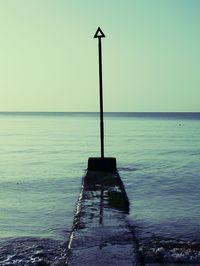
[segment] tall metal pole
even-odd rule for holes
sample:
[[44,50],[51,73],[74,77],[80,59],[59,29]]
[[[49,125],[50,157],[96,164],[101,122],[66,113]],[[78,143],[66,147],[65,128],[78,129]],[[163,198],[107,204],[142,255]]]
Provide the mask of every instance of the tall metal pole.
[[103,90],[102,73],[102,53],[101,42],[101,38],[98,38],[98,44],[99,60],[99,88],[100,104],[100,128],[101,144],[101,157],[104,158],[104,129],[103,112]]
[[101,152],[101,158],[104,158],[104,129],[103,112],[103,89],[102,72],[102,53],[101,38],[105,38],[105,36],[101,29],[99,28],[98,28],[94,36],[94,38],[98,38],[98,48],[99,66],[99,89],[100,107],[100,134]]

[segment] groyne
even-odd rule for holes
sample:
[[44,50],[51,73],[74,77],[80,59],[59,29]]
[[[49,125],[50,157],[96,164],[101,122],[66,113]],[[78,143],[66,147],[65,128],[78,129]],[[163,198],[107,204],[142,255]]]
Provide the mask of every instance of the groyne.
[[112,164],[111,162],[112,167],[110,169],[108,161],[105,164],[98,160],[97,165],[93,160],[89,161],[87,174],[83,178],[81,192],[77,203],[75,216],[68,244],[66,265],[73,266],[86,265],[84,266],[113,265],[123,266],[136,265],[142,265],[139,256],[137,240],[131,227],[128,220],[129,206],[129,202],[123,183],[115,166],[116,166],[115,162],[111,158]]

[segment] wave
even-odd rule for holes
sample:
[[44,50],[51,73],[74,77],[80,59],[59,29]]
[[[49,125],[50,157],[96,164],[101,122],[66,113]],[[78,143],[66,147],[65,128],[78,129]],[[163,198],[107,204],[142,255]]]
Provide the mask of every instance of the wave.
[[0,241],[0,265],[14,265],[18,266],[29,265],[64,265],[66,257],[66,244],[59,240],[47,239],[34,238],[26,237],[10,239]]
[[[15,266],[30,265],[65,265],[67,255],[66,251],[67,243],[63,241],[59,240],[39,238],[26,237],[17,238],[3,239],[0,240],[0,265],[11,265]],[[176,239],[156,238],[152,238],[139,240],[139,254],[140,260],[145,265],[149,263],[159,263],[163,264],[170,263],[181,263],[185,264],[187,263],[199,265],[200,263],[200,242],[196,241],[185,241]]]
[[147,239],[139,241],[139,249],[140,255],[142,259],[145,263],[163,263],[161,264],[170,263],[184,263],[200,264],[200,242],[198,241],[185,241],[177,239],[154,238],[152,238],[147,240]]

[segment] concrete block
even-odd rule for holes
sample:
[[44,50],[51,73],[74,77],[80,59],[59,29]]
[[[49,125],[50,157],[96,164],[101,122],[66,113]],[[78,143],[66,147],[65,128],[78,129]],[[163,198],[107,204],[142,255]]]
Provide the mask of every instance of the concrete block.
[[117,170],[116,159],[117,158],[111,157],[103,157],[105,158],[97,157],[90,157],[88,160],[88,170],[97,171],[114,172]]

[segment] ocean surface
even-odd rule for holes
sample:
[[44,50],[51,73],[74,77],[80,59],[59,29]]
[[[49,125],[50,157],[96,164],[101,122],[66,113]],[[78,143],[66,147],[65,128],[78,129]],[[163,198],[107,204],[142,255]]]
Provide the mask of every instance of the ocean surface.
[[[81,182],[86,170],[88,157],[100,156],[99,129],[99,113],[0,113],[0,266],[11,262],[15,265],[25,265],[23,261],[27,259],[30,254],[41,252],[42,247],[56,250],[60,253],[60,249],[68,239],[72,224],[75,206],[80,190]],[[134,229],[141,247],[141,252],[145,253],[151,263],[156,258],[169,257],[169,262],[178,261],[200,263],[200,113],[105,113],[105,155],[117,157],[118,170],[123,181],[131,204],[129,219]],[[26,252],[21,256],[16,257],[23,245]],[[32,263],[37,256],[31,256]]]

